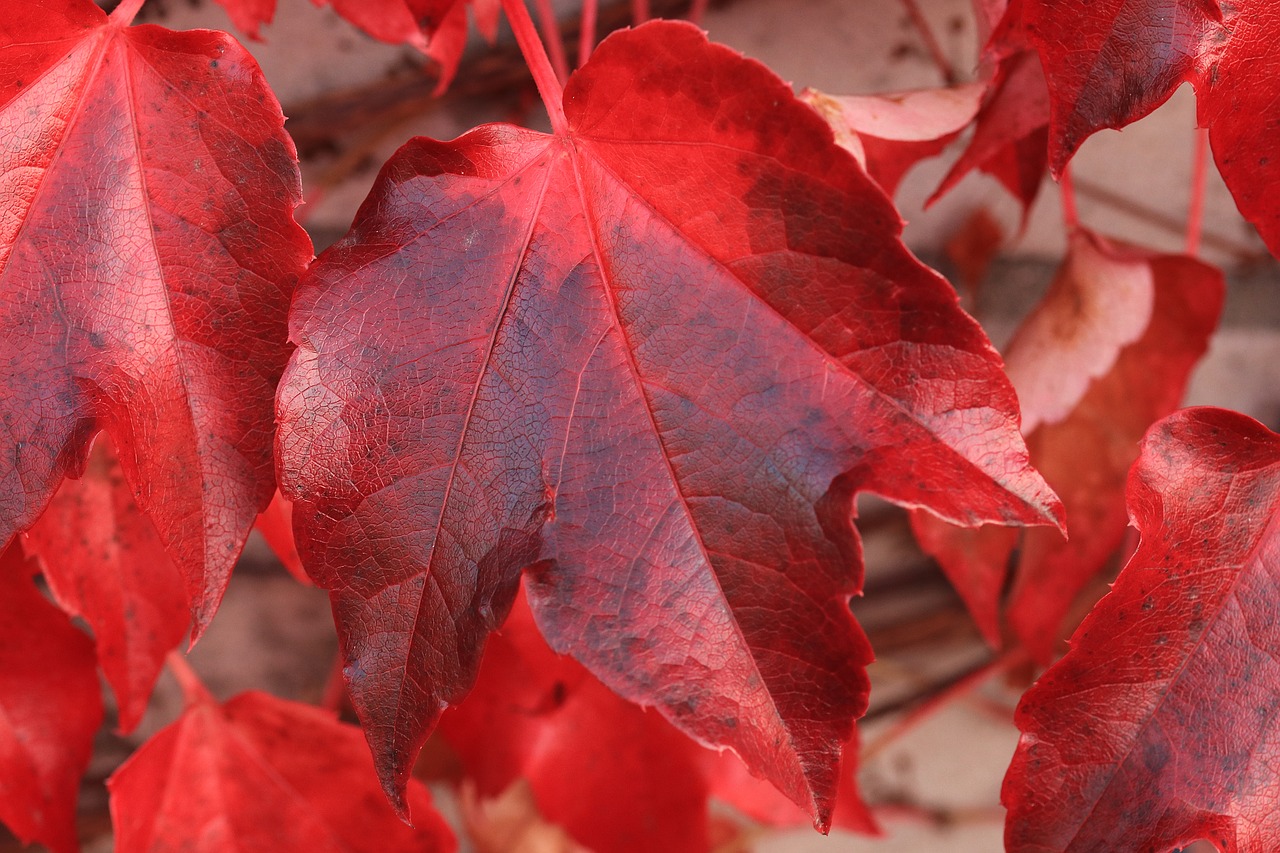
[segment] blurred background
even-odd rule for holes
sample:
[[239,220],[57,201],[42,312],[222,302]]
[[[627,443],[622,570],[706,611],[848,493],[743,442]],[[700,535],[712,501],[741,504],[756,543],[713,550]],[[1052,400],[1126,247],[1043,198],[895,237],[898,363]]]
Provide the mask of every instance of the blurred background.
[[[876,650],[871,711],[862,726],[862,788],[887,836],[872,840],[835,832],[826,839],[805,828],[753,832],[726,842],[726,850],[912,853],[1002,850],[1001,779],[1017,740],[1011,710],[1035,672],[1014,658],[999,658],[985,645],[947,581],[915,545],[903,512],[878,501],[860,504],[860,527],[866,540],[867,591],[853,606]],[[417,50],[379,43],[311,0],[280,0],[277,15],[258,41],[246,40],[283,105],[302,160],[307,203],[298,213],[320,250],[344,233],[383,161],[415,134],[449,139],[480,123],[507,120],[545,128],[546,117],[507,29],[492,47],[473,35],[455,82],[443,97],[434,97],[435,71]],[[765,63],[799,90],[809,86],[834,95],[892,92],[943,85],[939,57],[959,81],[975,79],[978,45],[970,0],[917,0],[918,18],[900,0],[721,0],[711,3],[702,23],[712,38]],[[1021,206],[994,180],[976,172],[927,211],[923,206],[965,143],[964,136],[942,154],[910,171],[897,194],[910,248],[961,286],[967,304],[999,347],[1049,284],[1067,246],[1057,187],[1047,179],[1023,226]],[[220,698],[251,688],[306,701],[320,701],[330,681],[336,645],[326,595],[291,580],[255,532],[216,620],[192,656],[192,662]],[[1120,133],[1105,131],[1088,140],[1072,164],[1081,222],[1094,231],[1162,251],[1181,251],[1193,164],[1196,104],[1186,86],[1153,115]],[[1203,257],[1229,274],[1228,300],[1223,325],[1192,381],[1188,402],[1235,408],[1277,427],[1280,399],[1272,367],[1280,358],[1280,317],[1275,264],[1211,168],[1205,203]],[[176,717],[182,704],[177,688],[165,674],[144,724],[126,739],[104,732],[81,799],[83,833],[91,853],[110,851],[110,824],[102,782],[137,745]],[[148,0],[138,20],[173,27],[233,29],[223,9],[211,0]],[[630,2],[601,1],[601,32],[630,21]],[[463,822],[450,785],[433,786],[454,827]],[[567,0],[555,3],[566,32],[576,33],[578,4]],[[650,0],[654,16],[679,17],[689,2]],[[546,834],[525,850],[555,853],[555,834]],[[1103,594],[1109,577],[1101,577],[1086,597]],[[920,26],[922,18],[937,45],[933,52]]]

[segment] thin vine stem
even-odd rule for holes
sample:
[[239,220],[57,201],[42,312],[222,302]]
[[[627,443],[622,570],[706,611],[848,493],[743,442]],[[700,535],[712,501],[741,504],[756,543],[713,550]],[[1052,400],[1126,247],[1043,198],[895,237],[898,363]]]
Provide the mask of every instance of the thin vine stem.
[[702,26],[702,21],[709,4],[709,0],[693,0],[687,17],[690,22],[700,27]]
[[204,701],[213,701],[212,696],[202,681],[189,664],[184,655],[177,651],[171,651],[166,658],[167,665],[181,687],[184,697],[188,704]]
[[1209,157],[1209,143],[1208,130],[1204,128],[1196,128],[1195,143],[1193,158],[1193,169],[1187,218],[1185,250],[1188,255],[1195,256],[1199,254],[1202,240],[1207,173],[1207,164]]
[[550,60],[558,81],[562,87],[566,82],[569,75],[569,69],[563,39],[551,0],[535,0],[541,32]]
[[925,46],[947,85],[952,85],[956,83],[958,78],[954,68],[947,59],[927,19],[922,12],[915,0],[902,0],[902,4],[910,17]]
[[146,0],[123,0],[110,14],[109,19],[112,23],[124,27],[129,26]]
[[558,134],[566,134],[568,129],[563,107],[563,89],[557,77],[526,6],[524,0],[501,0],[503,8],[512,27],[518,45],[528,65],[540,95],[548,112],[553,129]]
[[1078,228],[1079,220],[1075,192],[1071,176],[1069,164],[1063,167],[1058,183],[1060,192],[1062,212],[1064,224],[1069,231]]
[[598,0],[584,0],[582,9],[579,39],[578,65],[579,69],[588,61],[595,45],[598,16]]
[[649,20],[651,16],[649,0],[632,0],[632,12],[633,26],[637,26]]

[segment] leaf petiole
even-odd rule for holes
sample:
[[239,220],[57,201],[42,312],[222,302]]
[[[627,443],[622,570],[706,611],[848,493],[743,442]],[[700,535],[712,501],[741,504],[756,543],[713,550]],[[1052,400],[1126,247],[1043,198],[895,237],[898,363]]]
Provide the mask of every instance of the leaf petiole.
[[550,118],[552,127],[557,135],[567,134],[567,121],[563,108],[563,90],[525,4],[524,0],[500,0],[510,22],[520,49],[529,67]]

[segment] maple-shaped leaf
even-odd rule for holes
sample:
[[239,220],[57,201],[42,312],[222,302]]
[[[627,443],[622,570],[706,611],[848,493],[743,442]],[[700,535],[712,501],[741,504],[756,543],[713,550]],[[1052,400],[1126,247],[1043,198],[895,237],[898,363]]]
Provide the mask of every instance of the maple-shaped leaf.
[[302,583],[310,585],[311,581],[301,563],[293,533],[291,503],[277,491],[267,508],[259,515],[255,527],[288,572]]
[[0,557],[0,820],[25,842],[40,842],[56,853],[73,853],[79,849],[76,830],[76,807],[81,778],[89,762],[94,736],[102,721],[103,711],[92,641],[42,596],[31,580],[37,566],[23,558],[17,545],[10,545]]
[[1166,101],[1181,84],[1189,81],[1196,88],[1198,124],[1207,128],[1215,161],[1243,216],[1256,226],[1273,253],[1280,250],[1280,208],[1273,202],[1280,187],[1280,144],[1274,131],[1280,62],[1280,7],[1267,0],[1244,0],[1228,3],[1211,0],[1025,0],[1024,23],[1042,58],[1051,94],[1050,165],[1058,173],[1085,139],[1101,128],[1120,128],[1144,116]]
[[983,84],[967,84],[953,87],[864,96],[832,96],[808,88],[800,96],[823,116],[831,126],[839,143],[850,150],[887,195],[893,197],[902,178],[919,161],[937,155],[967,127],[978,112],[985,90]]
[[28,553],[36,555],[56,601],[70,615],[83,617],[94,632],[98,659],[117,699],[120,730],[130,732],[142,717],[164,659],[185,635],[191,619],[179,572],[166,553],[153,525],[138,509],[108,439],[100,435],[94,446],[82,478],[66,480],[23,543]]
[[1169,850],[1205,838],[1226,853],[1259,853],[1280,848],[1280,793],[1274,772],[1280,733],[1280,622],[1275,616],[1279,588],[1276,524],[1280,502],[1280,437],[1240,413],[1200,407],[1178,412],[1151,428],[1128,482],[1129,513],[1141,536],[1140,546],[1112,588],[1074,634],[1069,654],[1047,671],[1019,703],[1015,720],[1023,733],[1001,796],[1009,811],[1005,842],[1009,851]]
[[139,2],[125,3],[110,19],[89,0],[0,0],[0,180],[8,203],[0,228],[0,338],[5,344],[0,403],[0,541],[33,524],[66,473],[77,470],[95,431],[105,427],[119,453],[125,476],[184,574],[199,632],[207,625],[254,519],[272,495],[272,390],[287,358],[285,323],[290,293],[310,254],[310,242],[291,216],[301,197],[297,163],[278,105],[249,54],[226,34],[211,31],[173,32],[154,26],[126,27]]
[[[489,641],[476,685],[465,701],[442,716],[440,731],[462,760],[465,778],[482,798],[496,798],[521,778],[527,781],[539,814],[596,853],[628,853],[639,849],[704,853],[709,849],[709,800],[712,794],[734,805],[750,817],[774,825],[801,825],[811,818],[769,784],[750,775],[736,756],[710,751],[689,739],[653,710],[645,710],[617,696],[570,657],[556,656],[539,633],[524,597],[520,596],[503,626]],[[876,831],[874,824],[851,779],[843,779],[834,824],[855,830]]]
[[328,711],[255,692],[243,693],[221,705],[188,673],[178,673],[188,700],[184,715],[146,743],[107,780],[118,853],[152,853],[162,851],[264,853],[450,853],[457,848],[451,832],[435,810],[426,787],[411,781],[407,793],[414,805],[415,827],[400,822],[383,796],[359,728],[338,722]]
[[[1041,529],[1024,531],[1007,615],[1016,636],[1037,659],[1047,664],[1056,652],[1064,619],[1086,583],[1103,569],[1124,538],[1127,522],[1124,503],[1125,479],[1146,428],[1178,407],[1192,370],[1206,350],[1221,311],[1225,287],[1221,272],[1192,258],[1146,251],[1079,229],[1072,234],[1069,254],[1045,297],[1016,333],[1006,353],[1006,367],[1020,397],[1032,460],[1065,502],[1069,538]],[[1020,538],[1017,531],[992,525],[974,530],[958,528],[916,512],[912,525],[923,548],[935,557],[962,596],[987,640],[998,645],[1000,605],[1009,559]]]
[[843,745],[866,702],[869,648],[847,605],[860,585],[860,546],[851,522],[853,495],[863,488],[959,522],[1047,523],[1058,511],[1056,499],[1026,463],[1014,398],[996,354],[944,280],[911,257],[899,240],[901,221],[889,202],[819,117],[763,66],[715,44],[688,23],[654,22],[606,40],[551,107],[558,130],[551,135],[491,124],[451,142],[413,139],[388,162],[349,234],[314,264],[293,305],[291,336],[298,346],[279,391],[281,489],[294,503],[295,530],[307,571],[331,592],[351,693],[393,798],[440,711],[467,694],[485,638],[509,609],[522,569],[536,563],[528,593],[540,627],[556,651],[571,653],[617,693],[662,713],[700,741],[733,750],[826,825]]

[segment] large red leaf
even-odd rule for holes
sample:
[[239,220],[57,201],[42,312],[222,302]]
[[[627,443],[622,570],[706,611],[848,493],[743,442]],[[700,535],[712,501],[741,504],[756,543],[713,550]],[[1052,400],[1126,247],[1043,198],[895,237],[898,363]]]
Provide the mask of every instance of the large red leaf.
[[1144,116],[1168,99],[1180,84],[1191,81],[1197,91],[1199,124],[1208,128],[1216,163],[1242,214],[1255,225],[1273,252],[1280,251],[1280,207],[1273,202],[1280,189],[1280,140],[1275,133],[1280,74],[1280,7],[1268,0],[1245,0],[1229,3],[1198,0],[1025,0],[1025,24],[1043,60],[1051,92],[1052,116],[1050,143],[1051,166],[1059,172],[1086,137],[1105,127],[1119,128]]
[[[1048,664],[1057,650],[1065,617],[1082,588],[1105,567],[1125,536],[1124,482],[1146,428],[1178,407],[1192,370],[1205,351],[1221,310],[1225,286],[1221,272],[1190,257],[1152,253],[1078,229],[1072,236],[1070,252],[1044,300],[1025,321],[1008,348],[1007,367],[1022,402],[1032,460],[1064,500],[1070,539],[1065,541],[1056,531],[1025,530],[1007,614],[1015,635],[1037,659]],[[994,527],[964,530],[916,513],[912,523],[924,549],[935,556],[964,598],[985,636],[994,643],[999,639],[998,611],[1010,556],[1020,537],[1013,529]]]
[[866,96],[832,96],[808,88],[800,97],[817,110],[832,127],[838,142],[851,151],[876,182],[892,197],[905,174],[919,161],[940,154],[973,120],[983,99],[985,87],[979,83],[959,86]]
[[1113,587],[1072,637],[1072,650],[1025,695],[1015,716],[1023,735],[1004,785],[1003,800],[1010,810],[1005,839],[1011,853],[1036,851],[1167,850],[1206,837],[1227,853],[1259,853],[1280,848],[1280,795],[1275,770],[1280,740],[1280,620],[1275,619],[1280,582],[1276,524],[1280,514],[1280,437],[1239,413],[1203,408],[1180,411],[1151,428],[1127,485],[1130,514],[1141,535],[1141,544]]
[[466,695],[486,634],[503,620],[523,568],[537,562],[528,593],[540,627],[556,650],[571,653],[621,696],[653,707],[702,742],[732,749],[826,825],[843,745],[866,702],[869,648],[846,603],[860,585],[860,547],[851,523],[852,497],[863,488],[962,522],[1044,523],[1058,512],[1056,500],[1026,463],[1013,394],[980,328],[959,309],[954,291],[903,249],[897,213],[818,117],[766,68],[711,43],[691,25],[659,21],[607,39],[564,92],[564,130],[551,136],[502,125],[485,126],[451,143],[414,139],[387,164],[349,235],[317,261],[294,302],[291,336],[299,346],[279,390],[281,489],[292,500],[303,563],[332,594],[351,693],[393,798],[441,709]]
[[286,360],[285,317],[291,291],[310,254],[310,242],[291,217],[300,197],[296,157],[278,106],[251,57],[228,35],[210,31],[176,33],[154,26],[127,28],[125,17],[108,19],[90,0],[0,0],[0,182],[8,204],[0,225],[0,329],[5,369],[0,375],[0,484],[0,541],[33,524],[67,472],[76,469],[94,431],[104,426],[120,453],[124,473],[185,576],[199,631],[211,618],[247,532],[272,493],[272,391]]
[[103,711],[92,642],[40,594],[31,580],[37,567],[23,558],[16,545],[8,548],[0,558],[0,819],[24,842],[40,842],[56,853],[72,853],[78,850],[75,815],[80,781],[90,757],[94,736],[102,720]]
[[329,712],[255,692],[243,693],[221,706],[197,685],[187,682],[188,706],[181,718],[146,742],[108,781],[117,852],[148,853],[163,851],[266,853],[449,853],[457,848],[451,832],[433,808],[428,790],[415,780],[407,789],[415,810],[416,827],[400,822],[383,797],[359,729],[338,722]]
[[[654,850],[700,853],[709,849],[708,801],[714,795],[734,805],[751,817],[774,825],[801,825],[810,818],[768,784],[751,776],[736,756],[708,751],[672,727],[666,720],[617,696],[571,658],[555,655],[539,633],[522,595],[499,632],[489,641],[475,686],[464,703],[443,715],[439,729],[463,761],[465,773],[482,797],[496,797],[520,779],[527,779],[540,814],[596,853]],[[865,832],[877,830],[850,775],[842,780],[834,825]]]
[[82,616],[94,631],[99,661],[118,701],[120,729],[131,732],[143,714],[165,657],[181,640],[191,620],[179,573],[167,555],[153,526],[138,510],[116,458],[105,437],[100,437],[93,449],[83,478],[65,481],[43,515],[25,538],[26,550],[37,556],[56,600],[72,616]]

